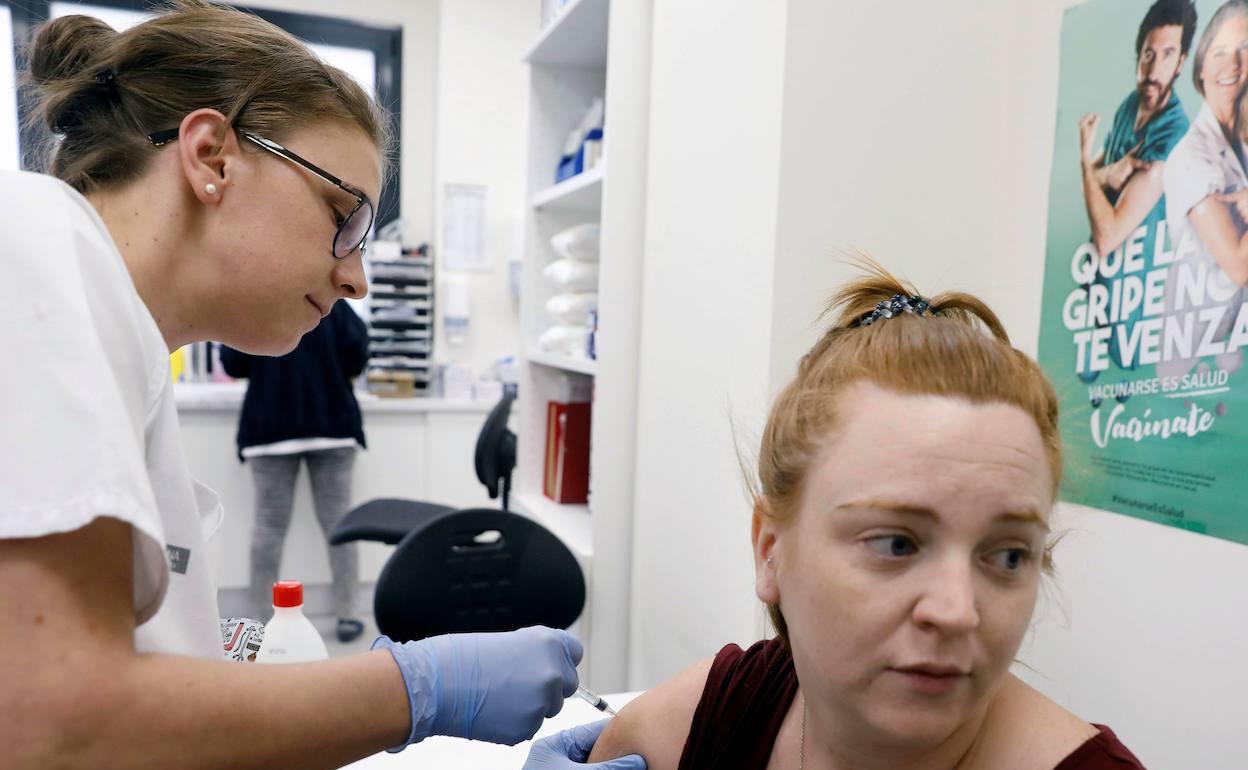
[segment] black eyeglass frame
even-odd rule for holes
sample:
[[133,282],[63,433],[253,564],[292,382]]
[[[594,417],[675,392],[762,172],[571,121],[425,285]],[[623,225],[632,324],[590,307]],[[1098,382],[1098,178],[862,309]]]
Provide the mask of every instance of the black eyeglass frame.
[[[302,167],[354,197],[356,201],[355,205],[338,226],[331,248],[331,255],[336,259],[344,259],[358,248],[363,258],[367,247],[365,242],[372,228],[376,214],[376,207],[364,193],[276,142],[250,132],[239,130],[239,134],[267,151]],[[347,224],[364,204],[368,204],[369,212],[369,221],[359,241],[346,250],[342,256],[338,255],[338,241]],[[149,134],[147,138],[155,146],[159,147],[178,138],[180,128],[173,128]]]

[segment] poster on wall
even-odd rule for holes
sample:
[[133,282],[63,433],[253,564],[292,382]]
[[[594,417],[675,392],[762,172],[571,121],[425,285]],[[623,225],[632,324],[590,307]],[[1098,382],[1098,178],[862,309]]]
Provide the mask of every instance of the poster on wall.
[[1248,373],[1244,360],[1248,339],[1248,179],[1244,168],[1248,131],[1248,0],[1091,0],[1065,11],[1060,37],[1060,67],[1054,160],[1051,175],[1039,359],[1058,389],[1067,459],[1062,499],[1242,543],[1248,543]]

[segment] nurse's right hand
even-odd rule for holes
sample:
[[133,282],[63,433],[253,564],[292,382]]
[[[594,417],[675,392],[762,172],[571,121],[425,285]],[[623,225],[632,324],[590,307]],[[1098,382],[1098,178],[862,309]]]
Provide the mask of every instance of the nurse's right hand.
[[452,634],[398,644],[383,636],[374,641],[373,648],[388,647],[400,669],[410,699],[412,729],[407,741],[392,752],[434,734],[512,745],[531,738],[545,719],[559,713],[566,698],[574,694],[579,680],[575,667],[583,655],[583,646],[567,632],[541,627],[533,627],[505,633]]

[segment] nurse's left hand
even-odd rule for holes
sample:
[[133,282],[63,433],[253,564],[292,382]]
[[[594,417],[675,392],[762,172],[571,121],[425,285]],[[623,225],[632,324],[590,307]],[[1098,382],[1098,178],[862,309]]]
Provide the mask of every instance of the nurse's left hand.
[[575,727],[535,742],[522,770],[628,770],[646,770],[646,763],[641,756],[634,754],[621,757],[605,762],[588,765],[584,763],[601,733],[610,720],[603,720],[598,722]]

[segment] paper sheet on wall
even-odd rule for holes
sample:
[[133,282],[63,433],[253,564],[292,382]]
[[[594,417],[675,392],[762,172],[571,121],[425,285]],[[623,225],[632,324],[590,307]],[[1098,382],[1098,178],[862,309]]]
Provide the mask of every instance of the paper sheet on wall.
[[443,266],[449,270],[485,271],[490,269],[485,248],[485,228],[487,187],[483,185],[445,183],[444,188],[443,215]]

